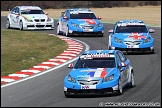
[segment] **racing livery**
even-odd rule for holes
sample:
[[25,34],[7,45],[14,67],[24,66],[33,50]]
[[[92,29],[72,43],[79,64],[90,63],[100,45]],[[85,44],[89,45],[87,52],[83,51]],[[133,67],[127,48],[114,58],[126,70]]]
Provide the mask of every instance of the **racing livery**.
[[17,6],[13,8],[9,13],[7,17],[7,21],[6,26],[7,29],[13,28],[17,28],[21,30],[26,30],[43,29],[54,29],[54,20],[48,16],[48,13],[44,13],[40,7],[36,6]]
[[62,34],[66,36],[75,35],[82,35],[103,36],[104,34],[104,25],[99,21],[101,18],[100,16],[96,17],[94,13],[90,10],[85,8],[75,8],[73,9],[68,9],[63,12],[62,13],[57,24],[57,33],[58,35]]
[[116,23],[114,27],[114,28],[108,31],[110,33],[109,38],[108,45],[108,49],[120,50],[124,52],[140,52],[144,53],[145,52],[149,52],[154,53],[154,38],[149,34],[154,32],[153,28],[148,30],[148,29],[146,25],[143,21],[139,20],[122,20],[117,22]]
[[82,53],[76,61],[74,65],[70,63],[68,67],[72,69],[64,79],[64,93],[66,97],[71,96],[78,95],[82,95],[87,94],[85,95],[96,94],[104,95],[111,94],[122,94],[123,92],[123,88],[126,86],[133,87],[134,85],[134,75],[133,68],[130,64],[130,61],[121,51],[117,50],[90,50]]

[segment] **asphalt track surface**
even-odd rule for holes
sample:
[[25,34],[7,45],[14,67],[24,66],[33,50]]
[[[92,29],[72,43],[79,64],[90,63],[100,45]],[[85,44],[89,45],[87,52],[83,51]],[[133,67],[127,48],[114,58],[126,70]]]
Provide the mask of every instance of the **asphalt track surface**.
[[[135,74],[135,88],[125,88],[122,95],[118,96],[114,95],[103,96],[81,97],[65,98],[63,91],[63,78],[71,71],[67,67],[67,65],[64,66],[42,75],[14,84],[5,87],[1,87],[1,107],[92,107],[107,106],[106,104],[114,103],[119,105],[119,104],[123,105],[128,104],[129,101],[131,105],[137,106],[142,104],[145,105],[152,105],[156,104],[157,106],[161,106],[161,27],[148,27],[153,29],[156,31],[152,35],[155,40],[155,54],[131,54],[126,56],[131,60],[131,65],[133,66]],[[80,37],[70,37],[82,41],[89,45],[91,50],[94,49],[107,49],[108,35],[108,30],[113,28],[113,24],[104,23],[105,28],[105,32],[104,37],[88,37],[84,36]],[[55,20],[55,30],[44,30],[39,32],[51,34],[56,34],[56,24],[57,20]],[[1,29],[5,29],[6,17],[1,17]]]

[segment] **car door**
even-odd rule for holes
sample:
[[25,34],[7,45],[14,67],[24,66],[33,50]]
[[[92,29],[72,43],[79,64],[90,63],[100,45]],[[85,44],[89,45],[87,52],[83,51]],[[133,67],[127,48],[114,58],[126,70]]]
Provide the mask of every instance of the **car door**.
[[62,19],[63,21],[63,16],[65,12],[62,12],[60,17],[59,20],[60,31],[64,31],[61,29],[63,28],[63,24]]
[[9,17],[11,25],[12,26],[16,27],[15,26],[15,19],[16,7],[12,9],[10,14],[9,16],[10,18]]
[[120,57],[118,53],[116,55],[117,62],[117,66],[120,72],[120,76],[122,84],[123,85],[125,79],[124,76],[124,67],[120,66],[121,62],[122,62]]
[[14,18],[15,22],[15,26],[18,27],[19,27],[19,23],[20,13],[20,9],[17,7],[15,11],[15,17]]
[[126,63],[124,64],[127,66],[123,67],[123,83],[127,83],[127,82],[129,75],[129,61],[128,60],[123,53],[119,51],[118,54],[120,58],[122,63]]
[[62,28],[63,32],[66,32],[68,28],[67,27],[68,23],[68,19],[66,19],[64,18],[67,17],[68,18],[68,11],[65,11],[62,18]]

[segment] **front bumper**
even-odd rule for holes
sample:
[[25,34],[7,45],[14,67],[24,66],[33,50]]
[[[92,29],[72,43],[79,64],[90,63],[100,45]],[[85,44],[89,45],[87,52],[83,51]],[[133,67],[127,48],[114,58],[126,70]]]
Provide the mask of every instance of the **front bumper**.
[[69,32],[68,30],[70,36],[71,35],[83,35],[86,36],[84,35],[92,36],[90,35],[95,36],[103,36],[104,34],[104,29],[105,28],[101,27],[90,29],[85,29],[73,27],[69,27]]
[[54,29],[54,22],[45,22],[37,23],[25,22],[23,25],[23,29],[25,30],[29,30],[40,29]]
[[128,52],[154,52],[154,42],[151,42],[139,45],[129,45],[128,47],[128,45],[116,43],[114,41],[114,44],[113,42],[111,46],[110,46],[112,50],[119,50],[125,52],[123,51]]
[[[103,95],[115,93],[118,89],[118,80],[113,80],[108,82],[102,83],[100,83],[95,85],[83,85],[76,83],[74,83],[67,81],[64,82],[64,93],[66,96],[69,95]],[[84,86],[84,88],[82,87]]]

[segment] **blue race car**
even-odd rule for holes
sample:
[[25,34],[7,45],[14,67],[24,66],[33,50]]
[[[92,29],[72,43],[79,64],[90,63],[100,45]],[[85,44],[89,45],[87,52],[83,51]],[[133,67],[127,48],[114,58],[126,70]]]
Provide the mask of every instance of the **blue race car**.
[[70,73],[64,78],[64,93],[66,97],[78,95],[93,95],[97,94],[101,95],[114,94],[122,94],[123,92],[123,88],[126,86],[133,87],[134,85],[134,73],[133,68],[130,64],[130,61],[121,51],[117,50],[90,50],[82,53],[76,61],[74,65],[71,62],[68,67],[72,69]]
[[73,9],[68,9],[61,13],[61,15],[57,24],[57,33],[58,35],[62,34],[66,36],[75,35],[79,35],[83,36],[87,35],[92,36],[90,35],[95,36],[101,36],[101,38],[104,34],[104,25],[99,21],[101,18],[100,16],[96,17],[94,13],[90,10],[85,8],[75,8]]
[[116,50],[120,50],[127,53],[128,52],[136,52],[145,53],[147,52],[154,53],[154,40],[150,33],[154,33],[154,31],[153,29],[149,29],[148,31],[148,28],[144,22],[140,20],[120,20],[122,21],[117,21],[113,29],[109,30],[108,32],[110,33],[109,38],[108,45],[108,49]]

